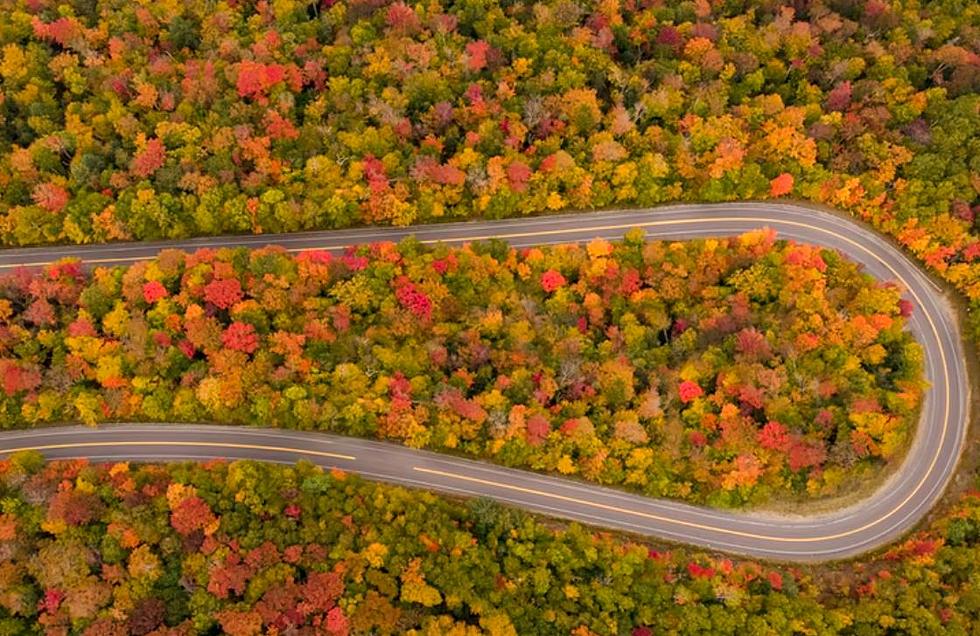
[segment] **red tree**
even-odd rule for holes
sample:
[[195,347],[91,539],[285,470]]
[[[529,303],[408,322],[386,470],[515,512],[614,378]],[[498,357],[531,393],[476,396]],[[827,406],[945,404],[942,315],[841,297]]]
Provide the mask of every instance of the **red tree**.
[[164,298],[168,295],[167,289],[158,281],[149,281],[143,285],[143,295],[144,299],[147,303],[152,304],[158,300]]
[[171,525],[180,534],[187,535],[198,530],[202,530],[215,522],[216,518],[209,506],[204,500],[196,496],[189,496],[178,503],[171,513]]
[[152,138],[146,142],[145,146],[133,159],[131,168],[134,174],[140,177],[149,177],[164,165],[166,153],[162,141],[156,138]]
[[791,442],[790,437],[785,427],[780,423],[776,421],[770,421],[759,430],[757,437],[759,444],[764,448],[772,450],[784,451],[787,450]]
[[794,184],[794,179],[792,175],[788,173],[783,173],[770,181],[770,195],[773,197],[777,197],[782,196],[791,192]]
[[234,322],[226,329],[222,335],[222,343],[226,348],[251,354],[258,348],[259,340],[254,328],[251,324],[239,322]]
[[537,446],[541,444],[547,437],[550,432],[550,425],[547,419],[542,415],[539,414],[531,416],[527,421],[526,426],[526,437],[529,444]]
[[567,281],[566,280],[561,273],[553,269],[550,269],[542,274],[541,279],[541,286],[544,291],[550,293],[565,285]]
[[532,170],[524,163],[520,161],[516,161],[507,166],[506,173],[509,185],[515,192],[523,192],[527,189],[527,184],[532,174]]
[[70,194],[62,187],[52,183],[43,183],[36,186],[32,193],[33,200],[41,207],[51,212],[57,213],[62,211],[67,204],[70,198]]
[[679,396],[681,401],[686,404],[703,395],[703,389],[695,382],[688,380],[681,383],[678,388]]
[[228,309],[233,306],[242,299],[243,294],[240,282],[236,279],[216,279],[207,284],[204,289],[204,296],[205,300],[220,309]]
[[827,96],[826,106],[829,110],[836,111],[843,111],[849,106],[852,98],[852,87],[850,81],[844,81],[833,88]]
[[406,277],[402,276],[395,281],[396,286],[395,293],[397,299],[400,305],[412,313],[421,318],[426,319],[430,317],[432,310],[432,301],[410,281]]
[[486,66],[487,60],[487,54],[490,47],[484,40],[477,40],[466,45],[467,66],[472,71],[478,71]]

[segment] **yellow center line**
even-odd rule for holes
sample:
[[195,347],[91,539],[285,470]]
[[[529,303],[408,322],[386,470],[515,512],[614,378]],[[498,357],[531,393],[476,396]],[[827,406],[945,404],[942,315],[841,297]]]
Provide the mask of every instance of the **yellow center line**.
[[106,442],[85,442],[43,445],[38,446],[0,449],[0,454],[4,454],[23,451],[39,451],[78,448],[131,446],[211,447],[284,452],[353,461],[357,458],[353,456],[321,451],[254,444],[248,444],[217,442],[169,441],[128,441]]
[[[750,217],[724,217],[711,219],[690,219],[664,220],[628,223],[589,227],[492,234],[462,237],[448,237],[418,240],[423,244],[430,244],[444,242],[469,242],[493,239],[508,239],[602,231],[623,230],[638,227],[654,227],[664,225],[693,224],[702,224],[708,222],[743,221],[760,221],[772,224],[772,219],[758,219]],[[80,259],[83,264],[118,263],[152,260],[156,255],[145,256]],[[360,243],[290,248],[286,252],[295,253],[325,249],[344,249],[364,244]],[[0,264],[0,270],[19,267],[35,267],[47,265],[52,261],[43,261],[13,264]],[[70,254],[61,258],[71,258]],[[181,249],[179,248],[163,248],[167,249]],[[776,221],[783,223],[787,221]]]
[[[652,515],[560,495],[492,482],[481,482],[494,486],[527,492],[570,502],[648,517],[657,520],[705,530],[710,530],[744,537],[787,542],[819,541],[836,539],[859,533],[880,523],[892,516],[902,508],[919,492],[930,476],[940,456],[941,442],[926,472],[913,490],[884,516],[860,527],[836,534],[806,538],[797,538],[762,535],[732,530],[718,526],[710,526]],[[914,298],[919,308],[924,306],[912,286],[892,266],[862,244],[832,230],[801,222],[750,217],[724,217],[709,219],[689,219],[670,221],[658,221],[576,229],[557,230],[501,235],[496,238],[508,238],[589,231],[604,231],[636,227],[645,227],[668,224],[721,222],[730,221],[776,223],[809,229],[831,235],[869,254],[886,267]],[[945,440],[948,429],[950,402],[950,391],[947,361],[944,348],[935,323],[928,312],[923,312],[930,326],[939,348],[945,391],[945,410],[940,440]],[[443,476],[481,483],[480,479],[444,473]],[[456,241],[485,240],[489,236],[452,239]],[[428,469],[414,468],[418,471],[440,473]]]
[[843,535],[835,535],[831,537],[783,537],[772,535],[763,535],[731,529],[720,526],[707,525],[621,507],[535,489],[438,470],[415,466],[413,470],[418,472],[517,492],[570,503],[597,509],[648,519],[659,522],[715,532],[746,538],[783,542],[817,542]]
[[820,539],[806,538],[792,538],[770,537],[720,527],[703,525],[695,522],[691,522],[654,514],[553,493],[545,491],[529,488],[442,471],[415,466],[413,470],[427,474],[470,482],[484,485],[586,506],[593,508],[635,516],[661,522],[685,526],[697,529],[716,531],[724,533],[743,537],[767,539],[775,539],[781,541],[812,541]]
[[[803,222],[770,218],[742,216],[650,221],[586,227],[483,235],[422,240],[421,243],[453,242],[469,242],[494,238],[502,239],[608,231],[668,225],[687,225],[726,222],[751,222],[766,225],[787,225],[825,233],[853,246],[877,259],[910,293],[920,308],[924,306],[914,289],[892,266],[867,247],[838,232]],[[929,478],[939,459],[942,446],[948,432],[951,400],[947,358],[938,329],[929,312],[923,312],[938,345],[945,388],[945,410],[939,445],[926,472],[912,491],[885,515],[860,527],[836,534],[809,538],[790,538],[756,534],[687,522],[627,510],[574,498],[538,491],[527,490],[527,492],[585,505],[619,511],[696,528],[721,532],[746,537],[779,541],[816,541],[840,538],[861,532],[888,519],[904,507],[922,488]],[[224,444],[229,447],[276,450],[353,459],[355,458],[311,451],[253,445],[240,445]],[[96,259],[82,261],[88,263],[150,260],[152,256],[147,257]],[[119,445],[95,442],[40,447],[36,449],[51,448],[80,447],[88,445]],[[318,249],[341,249],[347,245],[289,249],[289,253]],[[480,483],[479,479],[446,473],[443,475]],[[482,482],[490,485],[517,490],[522,488],[493,482]],[[215,444],[185,442],[168,445],[191,445],[214,446]],[[44,265],[48,262],[21,264],[25,266]],[[11,267],[15,265],[4,265],[0,268]],[[414,468],[423,472],[429,469]]]
[[[630,229],[636,227],[653,227],[667,225],[686,225],[725,222],[745,222],[788,225],[825,233],[853,246],[877,259],[902,284],[915,300],[920,309],[924,306],[914,289],[904,277],[888,263],[867,247],[838,232],[803,222],[761,217],[744,217],[717,217],[705,219],[692,219],[662,220],[608,225],[583,228],[568,228],[491,235],[482,235],[444,239],[459,242],[467,242],[497,238],[501,239],[608,231]],[[930,476],[940,456],[941,442],[928,469],[914,489],[897,505],[884,516],[859,528],[849,531],[818,538],[821,539],[834,539],[861,532],[893,516],[919,492]],[[924,313],[937,342],[942,363],[942,371],[944,375],[945,409],[941,436],[941,440],[945,439],[948,429],[950,402],[950,391],[947,361],[944,348],[936,326],[929,312]],[[420,242],[425,243],[435,243],[443,241],[443,239],[428,239]],[[764,536],[746,533],[746,537],[768,538]],[[701,526],[707,530],[711,527]]]

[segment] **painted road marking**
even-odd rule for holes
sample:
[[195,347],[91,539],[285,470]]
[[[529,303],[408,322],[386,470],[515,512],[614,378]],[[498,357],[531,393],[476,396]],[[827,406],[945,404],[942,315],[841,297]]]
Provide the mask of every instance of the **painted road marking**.
[[[892,266],[877,254],[861,244],[838,232],[806,223],[788,220],[753,217],[719,217],[708,219],[684,219],[638,222],[611,225],[493,234],[464,237],[420,240],[426,244],[445,242],[469,242],[493,238],[506,239],[574,234],[655,227],[666,225],[690,225],[725,222],[751,222],[766,225],[790,225],[828,234],[865,252],[888,269],[897,280],[902,283],[915,300],[919,308],[925,307],[914,289]],[[924,476],[908,496],[884,516],[859,528],[829,536],[806,538],[784,538],[759,535],[677,520],[587,501],[528,489],[527,492],[575,502],[581,504],[634,514],[665,522],[670,522],[706,530],[713,530],[741,536],[782,541],[813,541],[839,538],[863,531],[894,515],[920,491],[928,479],[940,457],[940,451],[948,432],[950,407],[951,403],[948,364],[944,346],[933,318],[929,312],[923,311],[938,345],[944,379],[945,397],[943,426],[939,445]],[[335,457],[354,460],[352,456],[339,456],[335,454],[266,446],[223,444],[227,447],[272,450]],[[95,259],[81,261],[87,263],[111,262],[115,263],[145,260],[151,260],[153,256],[142,257]],[[119,445],[115,443],[87,443],[57,445],[49,448],[60,448]],[[286,251],[301,252],[319,249],[342,249],[348,245],[296,248]],[[48,264],[48,262],[13,265],[0,265],[0,269],[21,266],[36,266]],[[215,446],[207,443],[182,442],[168,444],[173,446],[186,445]],[[478,479],[445,472],[444,476],[482,482]],[[485,483],[499,487],[517,489],[521,487],[492,482]],[[415,470],[426,471],[431,470],[416,467]],[[140,445],[136,441],[129,444]]]
[[189,447],[218,447],[239,449],[284,452],[322,457],[355,461],[356,457],[342,454],[311,450],[274,446],[218,442],[164,441],[147,441],[85,442],[46,445],[0,449],[0,454],[6,454],[23,451],[37,451],[97,447],[124,446],[166,446]]

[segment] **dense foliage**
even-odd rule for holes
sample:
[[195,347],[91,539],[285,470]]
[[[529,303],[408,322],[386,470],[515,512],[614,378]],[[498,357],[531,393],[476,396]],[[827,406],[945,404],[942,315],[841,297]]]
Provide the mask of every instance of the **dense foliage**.
[[715,201],[790,195],[850,210],[892,235],[975,301],[980,302],[979,222],[980,160],[980,4],[961,0],[822,0],[796,3],[634,0],[472,0],[407,3],[382,0],[160,2],[5,0],[0,16],[0,238],[6,244],[184,236],[225,232],[264,232],[484,216],[499,217],[561,209],[650,204],[674,200]]
[[286,467],[249,463],[89,466],[85,462],[45,463],[37,454],[20,454],[0,465],[0,635],[169,636],[223,633],[235,636],[266,634],[413,634],[433,636],[544,634],[649,636],[662,633],[752,636],[776,634],[967,634],[980,622],[980,591],[974,566],[980,555],[980,498],[968,497],[947,520],[891,550],[868,567],[854,569],[835,583],[832,576],[815,579],[806,568],[783,568],[683,551],[657,549],[576,527],[556,531],[524,515],[478,499],[462,506],[430,494],[366,482],[339,472],[325,473],[308,464]]
[[[564,209],[791,196],[847,209],[891,236],[980,305],[980,97],[980,8],[959,0],[820,0],[794,3],[630,0],[513,0],[175,2],[0,0],[0,242],[5,245],[275,231],[530,214]],[[39,276],[18,275],[0,284],[0,418],[7,427],[65,419],[167,418],[262,422],[376,436],[634,487],[648,493],[730,506],[780,493],[828,494],[900,452],[920,398],[919,353],[903,332],[897,291],[873,286],[834,254],[755,238],[714,246],[624,246],[511,253],[498,245],[451,252],[379,245],[333,260],[317,253],[294,259],[276,252],[166,255],[148,265],[87,275],[64,263]],[[801,572],[625,544],[577,529],[558,533],[481,501],[460,507],[428,495],[297,469],[248,464],[156,467],[42,465],[28,455],[0,465],[0,633],[177,634],[211,632],[428,633],[633,633],[970,633],[980,622],[980,497],[970,496],[934,526],[871,563],[817,584]]]
[[638,489],[644,493],[723,505],[763,500],[771,494],[829,495],[853,484],[854,479],[900,455],[914,426],[922,388],[920,348],[903,326],[911,306],[894,286],[879,284],[836,252],[777,240],[766,230],[728,239],[678,243],[646,242],[640,229],[622,241],[518,250],[499,243],[430,248],[411,241],[363,246],[336,257],[317,251],[291,256],[279,248],[163,253],[155,260],[86,274],[73,261],[56,264],[39,273],[19,272],[0,278],[0,412],[6,427],[46,422],[122,419],[232,422],[317,429],[396,440],[412,446],[457,452]]

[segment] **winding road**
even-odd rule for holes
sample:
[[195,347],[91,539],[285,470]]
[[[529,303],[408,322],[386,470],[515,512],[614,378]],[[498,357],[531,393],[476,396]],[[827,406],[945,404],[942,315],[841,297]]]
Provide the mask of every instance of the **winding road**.
[[421,242],[460,243],[497,237],[517,246],[584,241],[596,237],[619,238],[630,228],[643,227],[652,239],[677,239],[731,235],[762,227],[774,228],[779,237],[837,249],[879,279],[898,282],[915,307],[909,326],[925,352],[925,372],[929,385],[917,434],[901,467],[872,496],[858,504],[833,513],[809,517],[769,516],[761,513],[722,511],[638,496],[585,483],[405,448],[387,443],[299,431],[201,425],[110,425],[94,428],[71,426],[0,433],[0,457],[22,449],[36,449],[53,459],[87,457],[97,461],[242,458],[291,463],[301,459],[362,474],[367,478],[466,496],[484,496],[534,512],[720,550],[786,561],[818,561],[852,557],[887,543],[913,527],[936,502],[955,470],[968,427],[969,382],[955,316],[939,289],[908,257],[877,234],[845,218],[807,207],[775,203],[683,204],[652,209],[570,214],[503,221],[453,223],[402,228],[374,228],[281,235],[237,236],[162,242],[0,250],[0,272],[20,266],[38,266],[66,257],[77,257],[89,265],[116,265],[151,258],[164,248],[194,249],[278,244],[293,252],[315,249],[340,250],[351,244],[416,236]]

